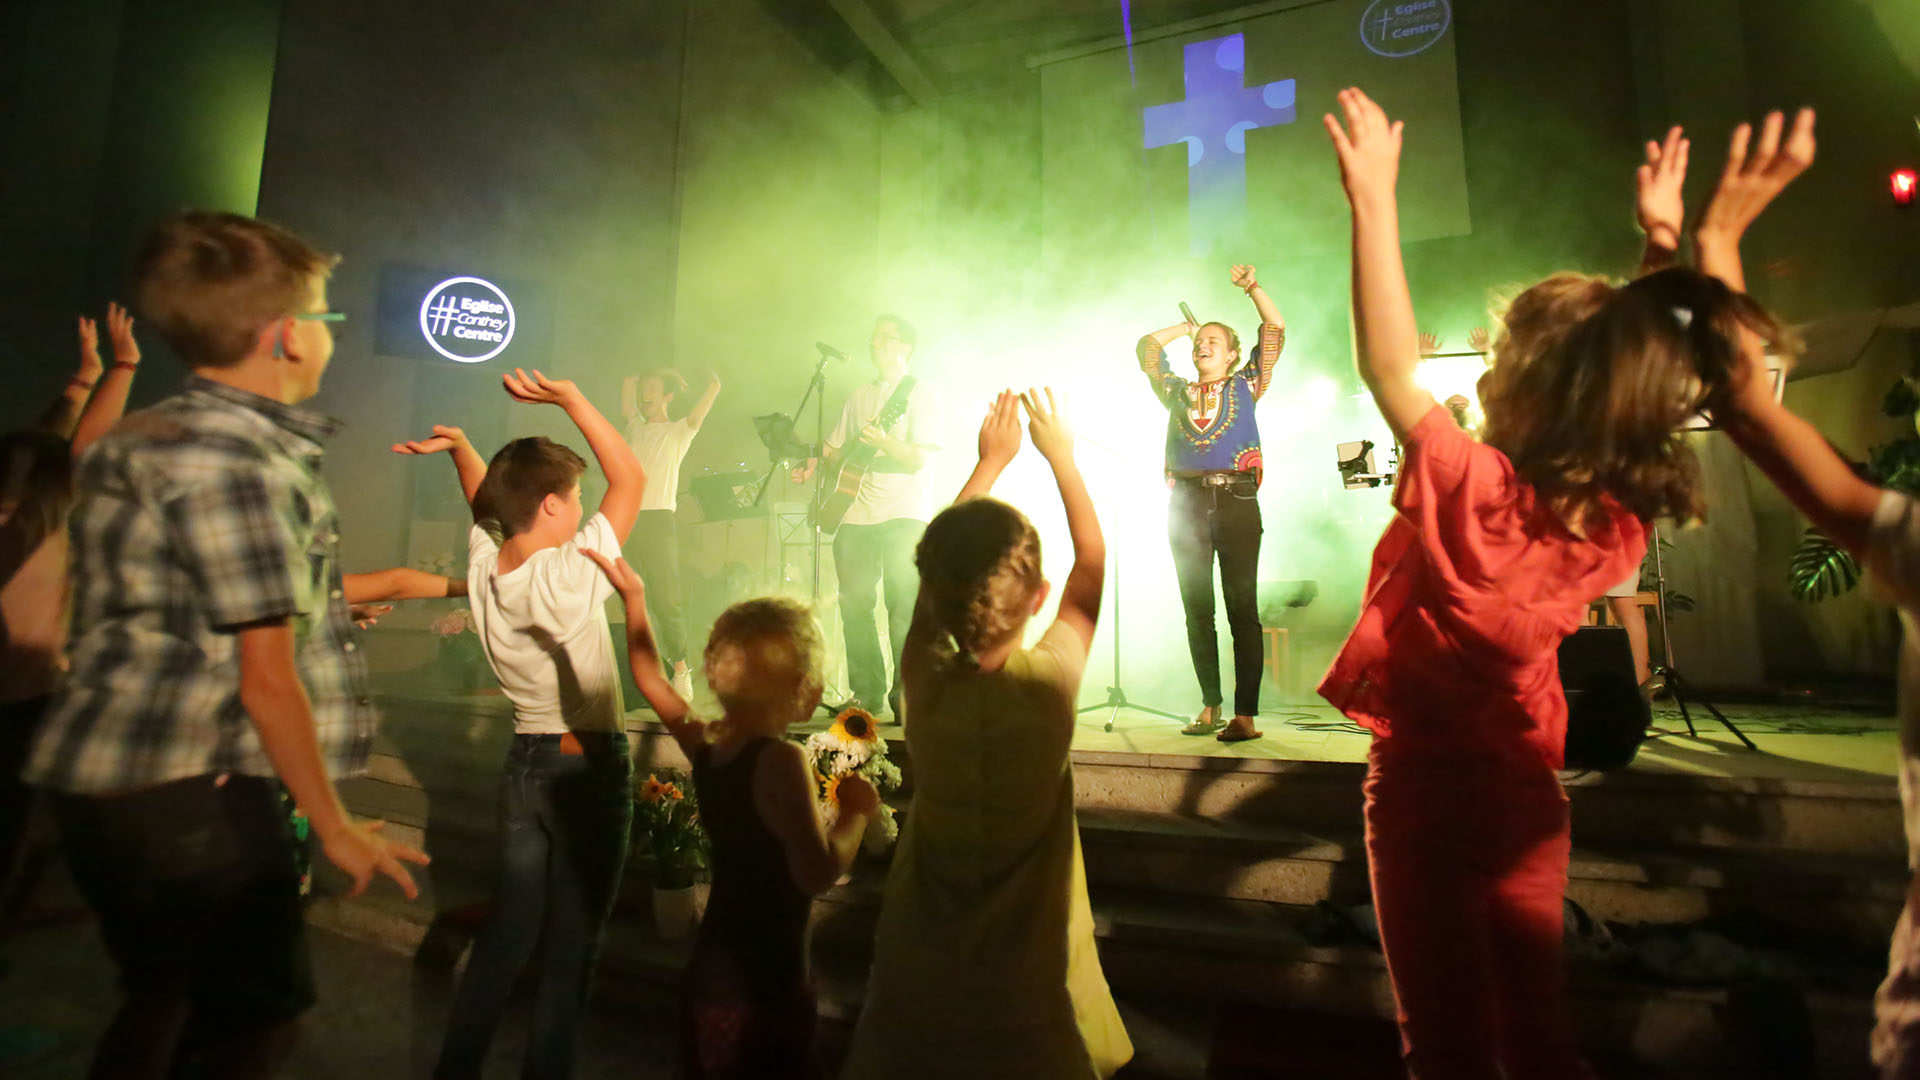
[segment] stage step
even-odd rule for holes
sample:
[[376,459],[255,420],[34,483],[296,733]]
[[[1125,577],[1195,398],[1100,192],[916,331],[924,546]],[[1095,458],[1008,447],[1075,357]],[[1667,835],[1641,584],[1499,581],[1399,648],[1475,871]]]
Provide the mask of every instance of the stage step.
[[[1094,895],[1095,923],[1104,970],[1132,1025],[1144,1013],[1165,1013],[1169,1002],[1243,1004],[1268,1010],[1391,1017],[1393,1002],[1378,952],[1363,945],[1316,946],[1301,936],[1309,911],[1299,905],[1104,887]],[[1632,979],[1589,963],[1574,965],[1571,990],[1583,1045],[1600,1061],[1615,1063],[1605,1075],[1751,1076],[1740,1055],[1762,1037],[1739,994],[1717,989],[1683,989]],[[319,925],[420,956],[423,963],[454,965],[474,930],[473,905],[483,902],[490,886],[480,863],[463,852],[457,859],[444,854],[420,878],[424,895],[410,904],[384,884],[357,899],[340,896],[341,880],[329,867],[319,867],[320,892],[309,917]],[[836,888],[814,905],[814,949],[824,1017],[845,1022],[857,1015],[882,888],[884,865],[862,862],[852,883]],[[674,984],[687,955],[687,943],[660,942],[650,929],[644,882],[631,873],[621,909],[609,930],[600,979]],[[1864,1044],[1872,982],[1865,972],[1861,984],[1841,991],[1788,992],[1790,1011],[1803,1007],[1827,1075],[1848,1075]],[[1188,1010],[1180,1030],[1160,1029],[1141,1047],[1143,1075],[1197,1077],[1204,1073],[1207,1010]],[[388,828],[400,839],[424,843],[424,833],[396,823]]]

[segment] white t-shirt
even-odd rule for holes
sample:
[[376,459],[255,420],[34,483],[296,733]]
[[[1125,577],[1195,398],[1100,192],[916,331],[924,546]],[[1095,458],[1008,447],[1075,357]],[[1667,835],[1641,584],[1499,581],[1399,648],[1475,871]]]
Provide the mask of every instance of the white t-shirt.
[[[882,455],[865,475],[860,494],[843,519],[845,525],[871,525],[904,518],[922,521],[928,520],[926,469],[916,472],[888,471],[899,464]],[[879,416],[898,383],[876,381],[861,386],[849,395],[833,433],[825,440],[830,450],[848,445],[849,441],[857,439],[861,430]],[[925,443],[928,429],[921,406],[926,388],[916,383],[903,416],[887,430],[887,434],[908,443]]]
[[680,467],[698,430],[685,419],[655,422],[637,416],[627,424],[626,438],[644,469],[646,480],[640,511],[676,509]]
[[1898,666],[1898,704],[1902,758],[1899,778],[1911,868],[1920,869],[1920,506],[1912,497],[1893,491],[1884,492],[1874,514],[1867,539],[1865,565],[1877,589],[1898,606],[1904,635]]
[[509,573],[498,573],[499,546],[479,524],[471,527],[468,571],[469,603],[481,644],[505,693],[515,708],[515,731],[524,734],[560,734],[570,731],[619,731],[624,711],[605,602],[615,591],[602,570],[579,551],[584,548],[617,557],[619,540],[604,514],[595,514],[571,542],[537,552]]

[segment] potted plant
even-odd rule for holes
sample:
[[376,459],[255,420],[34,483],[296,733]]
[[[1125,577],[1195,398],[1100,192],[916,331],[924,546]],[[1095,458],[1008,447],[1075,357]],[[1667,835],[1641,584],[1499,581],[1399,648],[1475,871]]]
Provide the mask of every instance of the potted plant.
[[689,934],[695,920],[694,884],[707,868],[709,853],[708,839],[699,818],[697,800],[690,778],[676,769],[651,771],[636,787],[634,833],[636,853],[646,865],[653,892],[653,912],[656,929],[664,940],[678,940]]

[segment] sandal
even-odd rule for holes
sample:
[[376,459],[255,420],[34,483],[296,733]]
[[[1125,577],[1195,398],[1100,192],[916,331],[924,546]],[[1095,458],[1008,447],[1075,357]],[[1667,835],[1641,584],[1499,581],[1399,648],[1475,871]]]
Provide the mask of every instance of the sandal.
[[1226,743],[1230,743],[1255,740],[1263,737],[1263,732],[1239,727],[1229,724],[1215,736],[1217,740]]
[[1197,736],[1203,736],[1216,733],[1222,729],[1225,723],[1221,718],[1217,710],[1208,709],[1202,713],[1212,712],[1213,718],[1208,720],[1204,715],[1197,717],[1181,729],[1182,735]]

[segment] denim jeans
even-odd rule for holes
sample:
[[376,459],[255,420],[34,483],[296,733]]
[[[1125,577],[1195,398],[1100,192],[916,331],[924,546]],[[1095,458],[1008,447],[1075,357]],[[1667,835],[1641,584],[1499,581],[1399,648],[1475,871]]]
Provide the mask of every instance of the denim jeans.
[[[865,708],[877,715],[884,706],[900,718],[899,665],[919,586],[914,551],[927,525],[915,519],[902,518],[871,525],[842,525],[834,539],[834,556],[850,688]],[[874,613],[876,586],[882,591],[888,626],[889,655],[882,657]],[[890,657],[892,676],[889,684],[887,661]]]
[[563,1078],[573,1073],[580,1023],[603,926],[610,912],[625,861],[631,815],[631,767],[625,733],[580,734],[586,754],[564,753],[559,735],[516,735],[503,772],[500,801],[501,860],[491,916],[478,938],[453,1002],[436,1078],[476,1078],[515,981],[538,943],[541,947],[532,1021],[522,1074],[526,1078]]
[[1213,581],[1216,556],[1232,642],[1235,682],[1233,713],[1252,717],[1257,714],[1264,653],[1257,607],[1258,554],[1263,530],[1257,499],[1257,485],[1250,477],[1222,485],[1208,485],[1189,478],[1175,480],[1167,525],[1185,615],[1190,651],[1205,705],[1222,704]]

